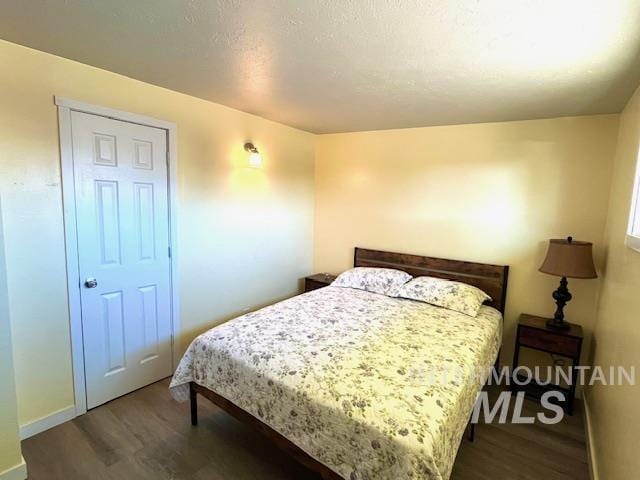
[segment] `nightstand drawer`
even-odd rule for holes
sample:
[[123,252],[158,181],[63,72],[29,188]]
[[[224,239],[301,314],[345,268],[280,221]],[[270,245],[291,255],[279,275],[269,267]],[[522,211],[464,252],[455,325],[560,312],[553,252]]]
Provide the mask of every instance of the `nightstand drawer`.
[[316,274],[305,277],[304,291],[307,292],[328,286],[336,279],[336,276],[331,274],[325,273]]
[[554,354],[565,355],[571,357],[578,357],[580,350],[581,339],[561,335],[522,326],[520,328],[518,339],[521,345],[546,351]]
[[320,282],[313,280],[307,278],[306,280],[305,278],[305,292],[307,292],[321,288],[326,287],[328,284],[325,282]]

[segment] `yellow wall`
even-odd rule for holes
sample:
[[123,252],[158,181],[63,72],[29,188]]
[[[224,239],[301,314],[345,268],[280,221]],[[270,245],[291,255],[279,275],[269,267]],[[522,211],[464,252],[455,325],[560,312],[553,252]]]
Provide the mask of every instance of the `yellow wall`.
[[[61,197],[57,115],[52,96],[58,95],[175,122],[178,126],[179,266],[182,328],[180,348],[206,328],[244,309],[298,292],[298,279],[311,272],[313,235],[313,164],[314,148],[313,135],[248,114],[0,40],[0,189],[5,195],[4,209],[8,280],[20,424],[24,424],[74,404],[73,396]],[[261,171],[244,168],[246,157],[242,144],[251,139],[263,154],[264,167]]]
[[[625,246],[624,242],[629,214],[635,169],[640,149],[640,89],[638,89],[621,116],[618,143],[613,173],[606,232],[607,255],[598,315],[593,342],[594,365],[634,367],[640,376],[640,253]],[[637,478],[640,467],[640,457],[638,453],[638,437],[640,433],[640,394],[637,386],[595,386],[587,392],[588,415],[593,445],[592,454],[595,458],[599,480],[622,480]]]
[[[546,239],[573,234],[577,239],[595,241],[597,258],[600,258],[618,121],[618,115],[598,116],[323,135],[316,137],[316,172],[315,271],[339,272],[351,266],[354,246],[510,265],[503,361],[511,361],[515,320],[521,312],[550,315],[555,309],[550,293],[558,286],[559,278],[537,272],[546,251]],[[589,334],[595,321],[595,300],[599,281],[572,280],[569,286],[575,298],[565,310],[569,320],[583,325]]]
[[5,266],[2,220],[1,209],[0,210],[0,380],[2,384],[0,390],[0,479],[3,473],[18,468],[23,464],[18,433],[18,427],[16,397],[11,339]]

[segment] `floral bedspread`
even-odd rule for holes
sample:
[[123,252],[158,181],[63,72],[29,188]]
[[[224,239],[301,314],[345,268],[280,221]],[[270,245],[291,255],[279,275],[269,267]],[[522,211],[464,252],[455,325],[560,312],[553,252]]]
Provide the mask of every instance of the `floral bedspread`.
[[181,361],[171,383],[174,396],[183,398],[188,382],[193,381],[221,395],[274,429],[312,456],[346,479],[448,479],[474,403],[485,378],[446,373],[488,367],[494,363],[501,341],[501,315],[495,309],[484,306],[476,318],[416,301],[389,297],[360,290],[329,286],[287,300],[237,318],[204,333],[193,341]]

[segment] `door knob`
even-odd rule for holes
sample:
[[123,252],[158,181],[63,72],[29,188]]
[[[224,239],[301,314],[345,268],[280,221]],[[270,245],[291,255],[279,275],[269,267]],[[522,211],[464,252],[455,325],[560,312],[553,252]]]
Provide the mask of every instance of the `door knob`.
[[94,278],[87,278],[84,283],[85,287],[88,288],[93,288],[97,287],[98,283],[96,279]]

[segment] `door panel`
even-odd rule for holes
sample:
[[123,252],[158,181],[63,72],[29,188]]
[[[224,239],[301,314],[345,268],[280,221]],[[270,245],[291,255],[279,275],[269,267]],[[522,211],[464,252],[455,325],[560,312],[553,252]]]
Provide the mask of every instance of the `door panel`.
[[[105,334],[106,364],[105,375],[110,375],[119,371],[125,368],[125,339],[123,291],[102,294],[102,319],[104,326]],[[98,328],[100,327],[98,322]]]
[[[170,375],[171,369],[170,265],[168,253],[169,239],[166,131],[83,113],[72,112],[72,132],[82,316],[87,396],[87,407],[92,408],[114,398]],[[92,278],[98,284],[93,287]]]
[[153,184],[147,183],[134,183],[134,189],[135,193],[134,198],[135,206],[136,234],[138,245],[138,261],[153,261],[155,258],[155,242],[154,219],[155,217]]
[[97,226],[100,245],[100,255],[102,265],[115,264],[120,264],[121,257],[120,252],[119,204],[118,183],[110,181],[95,181],[95,192],[97,216]]
[[143,353],[141,362],[146,362],[157,357],[159,348],[159,340],[158,317],[157,310],[158,306],[157,295],[157,289],[156,285],[150,285],[139,288],[140,312],[143,323]]

